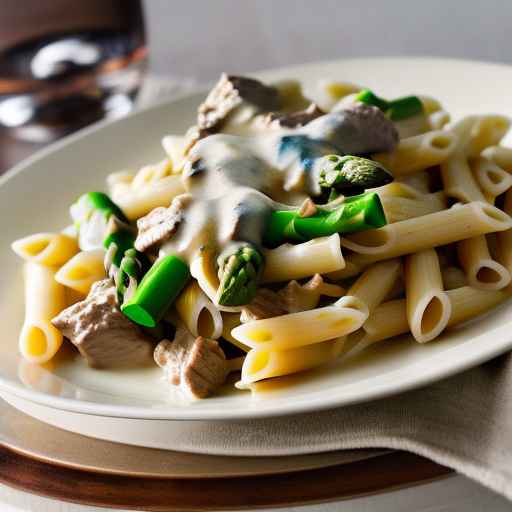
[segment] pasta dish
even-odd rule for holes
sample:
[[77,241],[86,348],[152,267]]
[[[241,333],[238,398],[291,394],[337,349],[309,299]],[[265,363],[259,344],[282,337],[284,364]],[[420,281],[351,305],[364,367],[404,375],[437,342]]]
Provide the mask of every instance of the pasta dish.
[[107,175],[107,192],[87,191],[70,206],[70,217],[60,232],[37,233],[12,242],[12,249],[24,260],[25,318],[19,340],[20,355],[31,363],[43,364],[54,358],[64,341],[77,349],[89,366],[98,370],[150,365],[161,366],[166,384],[178,387],[187,397],[204,398],[216,392],[228,382],[247,390],[259,382],[308,370],[348,357],[374,344],[409,332],[417,343],[433,342],[444,332],[490,310],[511,296],[512,252],[512,149],[500,144],[511,122],[503,115],[472,115],[452,124],[449,114],[435,98],[414,95],[385,99],[372,90],[349,83],[322,81],[308,99],[297,80],[266,84],[251,78],[224,74],[199,107],[196,122],[184,135],[166,135],[162,142],[166,157],[135,172],[121,171]]

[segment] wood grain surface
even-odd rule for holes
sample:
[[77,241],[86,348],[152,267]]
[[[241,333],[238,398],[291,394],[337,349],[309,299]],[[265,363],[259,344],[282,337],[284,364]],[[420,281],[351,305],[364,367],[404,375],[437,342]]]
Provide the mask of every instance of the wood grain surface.
[[136,509],[155,511],[236,509],[280,506],[337,500],[430,481],[450,473],[450,470],[423,458],[403,452],[397,452],[350,464],[290,474],[241,478],[201,479],[157,479],[98,474],[52,465],[24,457],[4,448],[0,448],[0,481],[5,484],[37,494],[77,503],[115,508]]

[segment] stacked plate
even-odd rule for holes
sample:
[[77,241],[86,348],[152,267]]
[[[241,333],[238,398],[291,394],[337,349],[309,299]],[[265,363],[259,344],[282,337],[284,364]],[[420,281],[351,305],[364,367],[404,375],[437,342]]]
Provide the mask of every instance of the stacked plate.
[[[313,412],[378,398],[431,382],[482,362],[512,347],[510,331],[512,305],[508,304],[478,321],[443,337],[443,341],[426,346],[398,341],[369,352],[368,356],[337,364],[297,378],[288,378],[278,387],[270,387],[258,394],[241,391],[231,391],[209,399],[190,403],[170,392],[158,368],[133,371],[104,372],[90,369],[64,350],[52,365],[40,367],[26,363],[18,356],[17,339],[23,319],[22,267],[7,246],[11,241],[32,232],[60,229],[66,224],[68,205],[84,191],[102,189],[106,175],[116,170],[134,169],[163,157],[160,141],[164,134],[183,133],[193,123],[195,110],[202,96],[196,95],[142,111],[119,121],[103,123],[68,138],[22,163],[0,180],[0,230],[4,244],[0,256],[0,322],[2,333],[0,348],[0,394],[13,406],[40,420],[67,430],[98,438],[142,446],[211,454],[247,455],[300,454],[324,451],[321,427],[306,447],[300,434],[283,449],[277,440],[267,437],[273,430],[272,418],[294,414],[294,428],[288,433],[299,432],[301,419]],[[413,92],[435,96],[457,117],[465,113],[512,112],[512,99],[497,93],[504,80],[512,83],[512,68],[496,65],[446,60],[418,59],[364,59],[315,64],[259,74],[265,81],[296,77],[304,82],[306,89],[314,87],[320,77],[360,83],[379,91],[384,97],[394,97]],[[471,84],[471,97],[460,92],[461,77],[469,77]]]

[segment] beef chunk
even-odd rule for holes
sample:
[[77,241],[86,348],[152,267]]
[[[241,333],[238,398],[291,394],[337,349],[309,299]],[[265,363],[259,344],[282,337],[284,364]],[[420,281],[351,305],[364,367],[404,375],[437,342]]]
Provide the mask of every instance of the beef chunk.
[[307,109],[302,111],[287,113],[271,113],[265,116],[264,124],[270,128],[298,128],[307,124],[317,118],[325,114],[315,103],[311,103]]
[[142,365],[150,362],[154,344],[146,335],[119,310],[116,297],[116,291],[110,280],[107,279],[94,283],[86,299],[67,308],[52,320],[52,324],[58,329],[75,345],[91,367],[100,368],[105,368]]
[[148,214],[137,221],[138,234],[134,244],[135,248],[142,252],[169,239],[176,231],[181,220],[182,220],[184,211],[188,202],[188,196],[183,195],[175,198],[172,202],[170,207],[157,207]]
[[205,398],[219,388],[224,382],[230,370],[230,366],[226,359],[224,354],[217,341],[202,337],[194,338],[185,328],[179,328],[176,333],[174,341],[164,340],[159,343],[154,352],[154,358],[157,364],[163,368],[170,383],[179,386],[186,392],[196,398]]
[[266,288],[259,288],[256,295],[249,305],[242,307],[240,319],[242,323],[248,322],[250,321],[273,317],[287,314],[289,312],[283,299],[278,293]]
[[204,102],[200,106],[198,110],[198,121],[197,125],[199,130],[210,130],[214,128],[218,128],[227,117],[236,109],[245,103],[255,107],[257,111],[267,111],[278,110],[280,107],[280,98],[278,90],[273,87],[267,86],[257,80],[245,77],[229,75],[223,73],[219,81],[211,91]]
[[322,295],[332,297],[342,297],[344,293],[344,289],[337,285],[324,282],[323,278],[320,274],[316,274],[308,281],[302,285],[294,280],[289,282],[287,286],[280,290],[278,293],[281,303],[286,308],[287,312],[292,313],[309,310],[317,307]]

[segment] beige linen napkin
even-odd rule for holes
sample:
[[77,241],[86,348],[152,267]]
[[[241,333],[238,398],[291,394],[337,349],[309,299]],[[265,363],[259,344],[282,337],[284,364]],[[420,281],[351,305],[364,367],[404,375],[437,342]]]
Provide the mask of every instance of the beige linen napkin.
[[[333,410],[280,418],[232,422],[196,422],[188,432],[187,442],[197,447],[205,446],[204,453],[215,448],[215,442],[219,449],[228,449],[232,454],[257,455],[283,455],[358,448],[393,448],[417,453],[449,467],[512,499],[512,356],[506,355],[481,366],[424,388],[383,399]],[[171,95],[197,88],[197,84],[189,79],[186,83],[163,79],[149,79],[142,97],[146,103],[156,96],[160,100]]]

